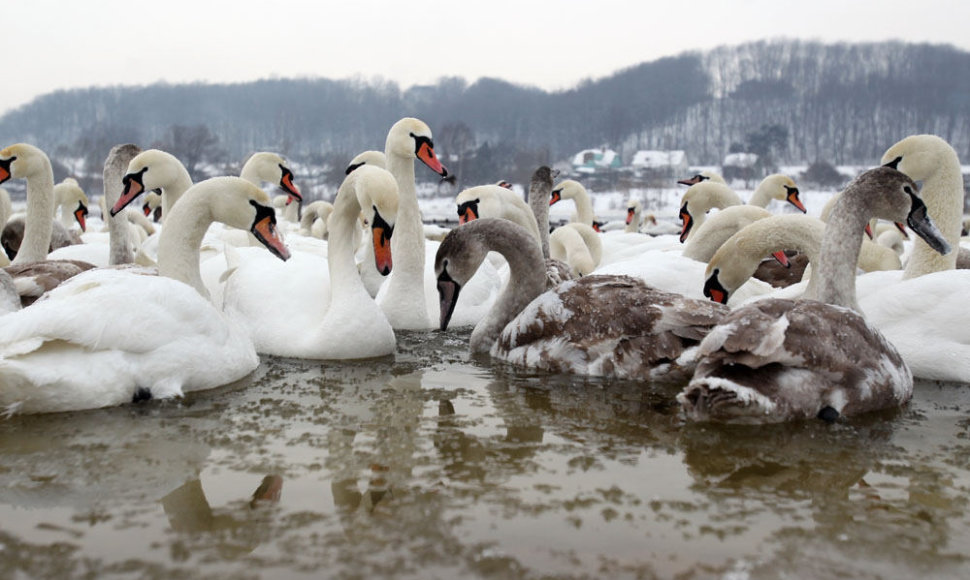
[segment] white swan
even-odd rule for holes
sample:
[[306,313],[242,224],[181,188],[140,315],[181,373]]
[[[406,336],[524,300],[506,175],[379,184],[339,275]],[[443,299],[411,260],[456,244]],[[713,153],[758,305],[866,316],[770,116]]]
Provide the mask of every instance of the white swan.
[[551,206],[563,200],[571,200],[575,203],[576,209],[575,217],[572,221],[585,224],[596,229],[598,228],[594,213],[591,199],[587,190],[580,182],[569,179],[554,185],[550,202]]
[[306,236],[311,236],[319,239],[326,240],[328,236],[328,231],[327,222],[335,207],[329,202],[321,200],[317,200],[307,205],[302,214],[300,221],[300,234]]
[[754,205],[735,205],[723,209],[704,221],[687,240],[682,255],[685,257],[702,262],[708,262],[714,254],[728,238],[755,221],[770,217],[774,214],[761,207]]
[[82,233],[86,231],[86,218],[89,213],[88,209],[89,201],[87,196],[76,180],[72,178],[65,178],[62,182],[54,185],[53,190],[55,198],[55,211],[60,210],[60,216],[61,224],[69,230],[77,223]]
[[[385,274],[391,269],[391,237],[399,205],[396,180],[386,171],[374,166],[363,166],[352,172],[340,187],[329,222],[330,227],[328,258],[304,253],[295,253],[293,259],[283,264],[255,255],[249,247],[238,250],[244,259],[228,278],[224,294],[224,308],[249,326],[258,352],[280,356],[316,359],[341,359],[366,358],[391,354],[395,351],[394,334],[384,315],[363,286],[354,259],[355,243],[354,238],[358,217],[363,208],[370,224],[369,237],[375,241],[375,266]],[[285,292],[289,300],[281,301],[272,299],[281,292]]]
[[131,270],[102,269],[86,272],[63,284],[29,308],[6,315],[0,333],[0,408],[9,414],[51,412],[96,408],[145,399],[173,397],[189,391],[216,387],[242,378],[258,366],[258,359],[247,332],[216,309],[205,298],[205,289],[199,286],[199,245],[205,230],[214,219],[255,232],[273,252],[285,259],[287,251],[275,233],[275,218],[266,193],[240,178],[227,177],[208,180],[191,188],[168,216],[159,254],[159,276],[151,276]]
[[456,201],[459,225],[480,217],[495,217],[509,220],[523,227],[535,237],[537,244],[541,244],[541,238],[536,218],[529,206],[523,198],[510,189],[497,185],[483,185],[465,189],[456,196]]
[[681,358],[727,310],[722,306],[655,290],[632,278],[624,276],[589,276],[564,283],[547,292],[542,255],[527,231],[506,220],[486,218],[472,221],[453,230],[438,249],[435,264],[437,274],[442,329],[446,328],[460,292],[490,251],[498,251],[507,259],[511,270],[510,282],[488,315],[474,329],[469,343],[472,353],[485,353],[514,364],[560,372],[639,379],[669,377],[690,368],[689,357]]
[[160,193],[156,191],[150,191],[146,194],[142,209],[143,213],[147,219],[147,217],[151,217],[156,224],[160,221],[162,209],[161,208],[161,204],[162,198]]
[[[962,297],[970,284],[970,270],[954,270],[954,256],[934,256],[929,246],[916,239],[904,272],[871,273],[858,277],[859,305],[873,324],[897,347],[916,377],[934,380],[970,382],[970,323],[966,316],[967,309]],[[932,135],[913,135],[905,138],[890,147],[883,156],[882,161],[895,167],[912,178],[923,183],[921,193],[930,216],[936,221],[948,241],[959,239],[964,192],[959,160],[953,148],[942,139]]]
[[377,296],[377,300],[394,329],[427,329],[433,327],[428,305],[433,306],[433,276],[429,276],[425,266],[427,261],[424,228],[415,190],[415,159],[420,160],[433,171],[445,178],[449,173],[434,154],[431,129],[422,121],[414,118],[404,118],[395,123],[388,132],[385,145],[387,169],[397,179],[400,195],[400,202],[395,235],[392,241],[392,248],[396,263],[394,270],[382,286]]
[[18,143],[0,151],[0,184],[11,178],[19,178],[27,180],[27,213],[23,239],[12,263],[17,264],[45,260],[48,254],[53,228],[52,216],[54,212],[53,184],[53,173],[50,161],[45,153],[32,145]]
[[192,184],[191,178],[184,166],[175,156],[157,149],[151,149],[142,152],[131,161],[123,179],[124,191],[110,211],[113,216],[144,191],[161,190],[162,221],[166,220],[168,214],[181,196]]
[[591,274],[599,265],[602,259],[603,248],[600,236],[592,227],[582,223],[572,222],[555,229],[550,235],[549,241],[550,247],[550,259],[558,260],[568,265],[573,276],[583,276]]
[[895,348],[856,311],[855,273],[863,227],[872,215],[897,222],[906,218],[913,230],[943,251],[948,251],[945,241],[926,216],[926,208],[917,196],[915,183],[903,174],[885,166],[866,172],[853,181],[843,193],[826,229],[817,273],[819,301],[762,300],[731,312],[700,344],[701,358],[692,381],[677,397],[689,419],[749,422],[774,422],[818,417],[827,420],[902,405],[911,398],[913,385],[912,374]]
[[[640,232],[641,225],[643,220],[642,205],[638,199],[630,199],[627,204],[624,232],[629,233],[636,233]],[[654,225],[657,223],[655,217],[653,220]]]
[[[732,206],[741,205],[741,199],[730,187],[712,180],[703,180],[688,188],[681,200],[680,216],[682,221],[681,243],[687,241],[704,224],[707,212],[713,208],[723,209]],[[799,198],[800,192],[791,178],[782,174],[773,174],[766,177],[759,183],[748,204],[764,208],[772,199],[785,200],[805,214],[807,210]]]
[[794,181],[789,176],[782,174],[772,174],[765,177],[759,184],[748,201],[748,205],[753,205],[765,208],[773,200],[777,200],[787,202],[803,213],[808,213],[800,198],[800,193]]
[[53,174],[50,160],[44,152],[31,145],[20,143],[0,150],[0,184],[11,178],[21,178],[27,180],[27,207],[22,240],[17,255],[7,268],[7,273],[14,278],[25,306],[61,282],[93,266],[85,263],[62,260],[47,260],[51,235],[56,223],[53,219]]

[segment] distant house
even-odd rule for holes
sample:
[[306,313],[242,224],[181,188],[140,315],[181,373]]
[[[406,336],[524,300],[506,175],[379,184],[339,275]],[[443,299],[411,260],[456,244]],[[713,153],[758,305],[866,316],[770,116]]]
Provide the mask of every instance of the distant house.
[[591,175],[619,169],[622,164],[619,154],[611,149],[602,148],[600,149],[588,149],[580,152],[573,156],[572,161],[572,169],[575,173]]
[[664,151],[658,150],[642,150],[636,152],[631,162],[631,166],[636,177],[643,179],[660,178],[667,178],[687,174],[689,167],[685,151],[677,150]]
[[757,166],[758,156],[753,153],[742,153],[731,153],[725,156],[722,162],[722,175],[727,180],[739,179],[747,181],[757,178]]

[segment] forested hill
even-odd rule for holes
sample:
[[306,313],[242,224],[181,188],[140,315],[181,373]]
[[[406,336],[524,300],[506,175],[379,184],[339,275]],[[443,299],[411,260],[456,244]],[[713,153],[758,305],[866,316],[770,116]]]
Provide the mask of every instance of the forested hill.
[[[601,79],[582,82],[574,89],[554,93],[488,78],[469,84],[459,77],[442,78],[437,84],[403,90],[393,82],[377,80],[278,79],[227,85],[190,84],[80,89],[50,93],[0,118],[0,142],[30,141],[57,155],[89,158],[98,167],[110,145],[128,140],[144,146],[174,144],[188,132],[203,140],[196,162],[236,160],[257,149],[275,150],[306,163],[324,163],[329,159],[345,159],[362,149],[382,149],[387,128],[401,116],[419,116],[433,128],[439,153],[479,161],[475,166],[495,172],[523,163],[558,161],[583,148],[606,145],[622,152],[626,161],[636,149],[685,149],[693,164],[717,164],[723,155],[760,128],[773,125],[787,128],[786,143],[775,151],[778,162],[799,163],[822,160],[838,164],[875,162],[889,144],[909,133],[935,132],[951,142],[963,159],[970,159],[970,54],[948,46],[903,43],[835,44],[795,41],[766,41],[676,56],[638,65]],[[474,167],[465,167],[466,181],[493,180],[494,173],[476,177]]]

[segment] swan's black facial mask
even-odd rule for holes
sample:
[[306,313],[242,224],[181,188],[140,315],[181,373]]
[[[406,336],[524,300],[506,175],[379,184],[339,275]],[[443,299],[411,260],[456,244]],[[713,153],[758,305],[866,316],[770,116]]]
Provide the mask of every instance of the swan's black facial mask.
[[0,160],[0,184],[4,183],[12,177],[11,168],[12,162],[17,159],[16,155],[10,158],[5,160]]
[[458,207],[457,211],[459,218],[459,224],[464,224],[479,218],[478,205],[481,199],[476,199],[460,204]]
[[138,172],[125,175],[122,181],[124,186],[124,190],[122,194],[110,211],[111,216],[115,216],[140,194],[145,190],[143,182],[144,175],[148,170],[147,166]]
[[277,230],[276,223],[275,212],[273,208],[261,205],[250,199],[250,204],[253,205],[256,211],[256,215],[251,226],[251,231],[256,238],[272,253],[284,261],[290,257],[290,254]]

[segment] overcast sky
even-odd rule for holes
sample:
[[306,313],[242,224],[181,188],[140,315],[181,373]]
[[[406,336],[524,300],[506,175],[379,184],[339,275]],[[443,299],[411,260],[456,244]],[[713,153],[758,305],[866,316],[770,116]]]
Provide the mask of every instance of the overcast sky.
[[763,39],[794,38],[828,41],[878,41],[891,39],[952,44],[970,51],[970,3],[965,0],[878,1],[832,0],[759,0],[736,2],[717,0],[654,1],[578,0],[467,0],[406,2],[401,0],[307,1],[290,0],[234,1],[183,0],[30,0],[0,3],[0,43],[4,55],[0,88],[0,114],[49,91],[64,88],[194,81],[235,82],[271,77],[386,78],[403,85],[432,83],[442,76],[462,76],[471,81],[485,75],[552,90],[570,88],[584,78],[599,78],[638,63],[687,51]]

